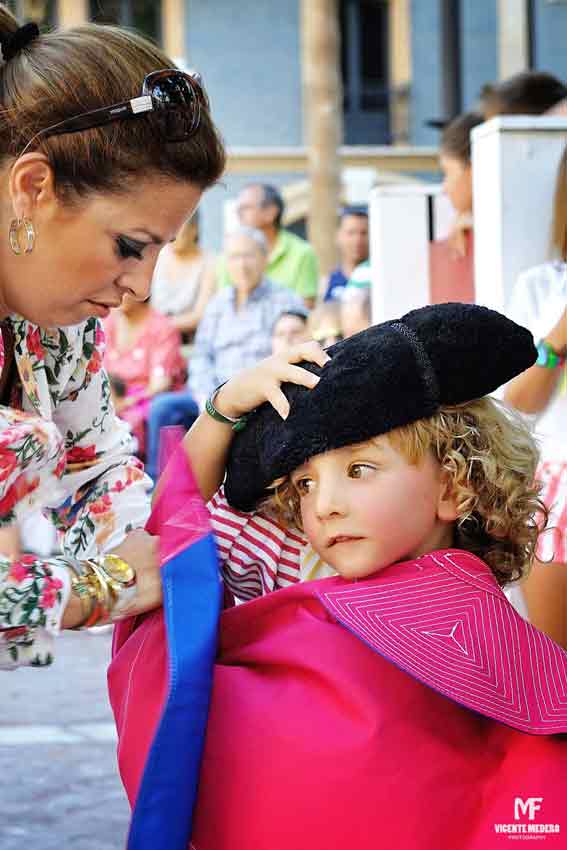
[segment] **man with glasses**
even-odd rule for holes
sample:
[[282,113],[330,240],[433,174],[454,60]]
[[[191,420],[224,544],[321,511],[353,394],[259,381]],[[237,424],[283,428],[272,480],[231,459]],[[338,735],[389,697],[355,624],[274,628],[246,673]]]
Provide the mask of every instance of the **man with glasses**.
[[[280,193],[275,187],[268,184],[253,183],[243,188],[238,196],[237,205],[238,216],[241,225],[259,230],[264,234],[268,247],[269,254],[265,273],[267,278],[292,290],[303,299],[305,306],[309,309],[314,306],[317,296],[319,281],[319,270],[317,258],[309,243],[281,227],[284,210],[284,202]],[[220,286],[231,283],[226,258],[222,258],[219,264],[218,275]]]

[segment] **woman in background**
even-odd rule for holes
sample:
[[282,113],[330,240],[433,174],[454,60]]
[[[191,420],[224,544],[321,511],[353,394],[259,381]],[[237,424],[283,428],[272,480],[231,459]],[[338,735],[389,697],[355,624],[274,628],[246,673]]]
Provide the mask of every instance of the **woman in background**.
[[153,277],[151,302],[154,309],[163,314],[169,316],[175,328],[181,333],[184,342],[191,341],[206,307],[216,288],[215,261],[214,256],[203,251],[199,246],[198,219],[196,214],[184,223],[174,242],[165,246],[160,252]]
[[159,393],[181,389],[186,377],[186,365],[181,353],[181,337],[170,318],[159,313],[151,307],[148,301],[140,302],[126,295],[120,308],[112,312],[104,324],[107,345],[104,361],[114,393],[114,406],[119,417],[128,423],[138,443],[138,455],[143,458],[145,451],[145,428],[151,399]]

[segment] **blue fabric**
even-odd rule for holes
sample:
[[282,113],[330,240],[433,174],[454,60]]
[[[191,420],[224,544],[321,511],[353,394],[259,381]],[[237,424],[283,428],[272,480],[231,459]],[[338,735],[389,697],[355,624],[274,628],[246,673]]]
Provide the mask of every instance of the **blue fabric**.
[[198,406],[190,393],[177,391],[159,394],[152,399],[149,410],[147,424],[146,457],[145,472],[156,482],[160,471],[158,468],[160,435],[161,428],[181,425],[187,431],[199,415]]
[[192,814],[196,798],[200,766],[206,730],[216,648],[222,588],[213,536],[209,533],[171,560],[163,569],[164,612],[168,646],[170,675],[168,695],[154,740],[146,762],[142,781],[132,818],[128,840],[128,850],[187,850],[191,836]]
[[340,268],[337,268],[330,273],[327,288],[323,301],[330,301],[337,297],[342,289],[348,283],[348,279],[344,274]]

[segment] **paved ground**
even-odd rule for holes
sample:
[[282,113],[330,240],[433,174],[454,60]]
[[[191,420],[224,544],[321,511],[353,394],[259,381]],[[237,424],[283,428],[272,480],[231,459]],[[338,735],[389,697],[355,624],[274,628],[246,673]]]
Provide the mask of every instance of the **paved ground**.
[[129,809],[116,769],[114,726],[106,694],[106,669],[110,652],[110,634],[66,633],[58,639],[58,655],[53,666],[43,669],[21,669],[11,673],[1,672],[0,777],[0,850],[123,850],[128,826]]

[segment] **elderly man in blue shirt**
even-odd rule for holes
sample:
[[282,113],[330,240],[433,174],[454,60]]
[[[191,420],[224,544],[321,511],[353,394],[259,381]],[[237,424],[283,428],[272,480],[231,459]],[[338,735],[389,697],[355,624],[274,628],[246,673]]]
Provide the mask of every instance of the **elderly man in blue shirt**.
[[190,426],[216,387],[230,378],[235,372],[252,365],[271,354],[272,346],[272,330],[277,319],[283,312],[304,310],[302,299],[288,288],[271,281],[264,276],[268,257],[268,244],[262,231],[242,225],[227,236],[225,250],[227,265],[231,286],[224,288],[211,299],[199,324],[189,365],[188,393],[165,393],[155,398],[151,406],[148,424],[148,446],[147,471],[154,479],[157,475],[157,460],[160,430],[163,426],[182,424],[186,429]]

